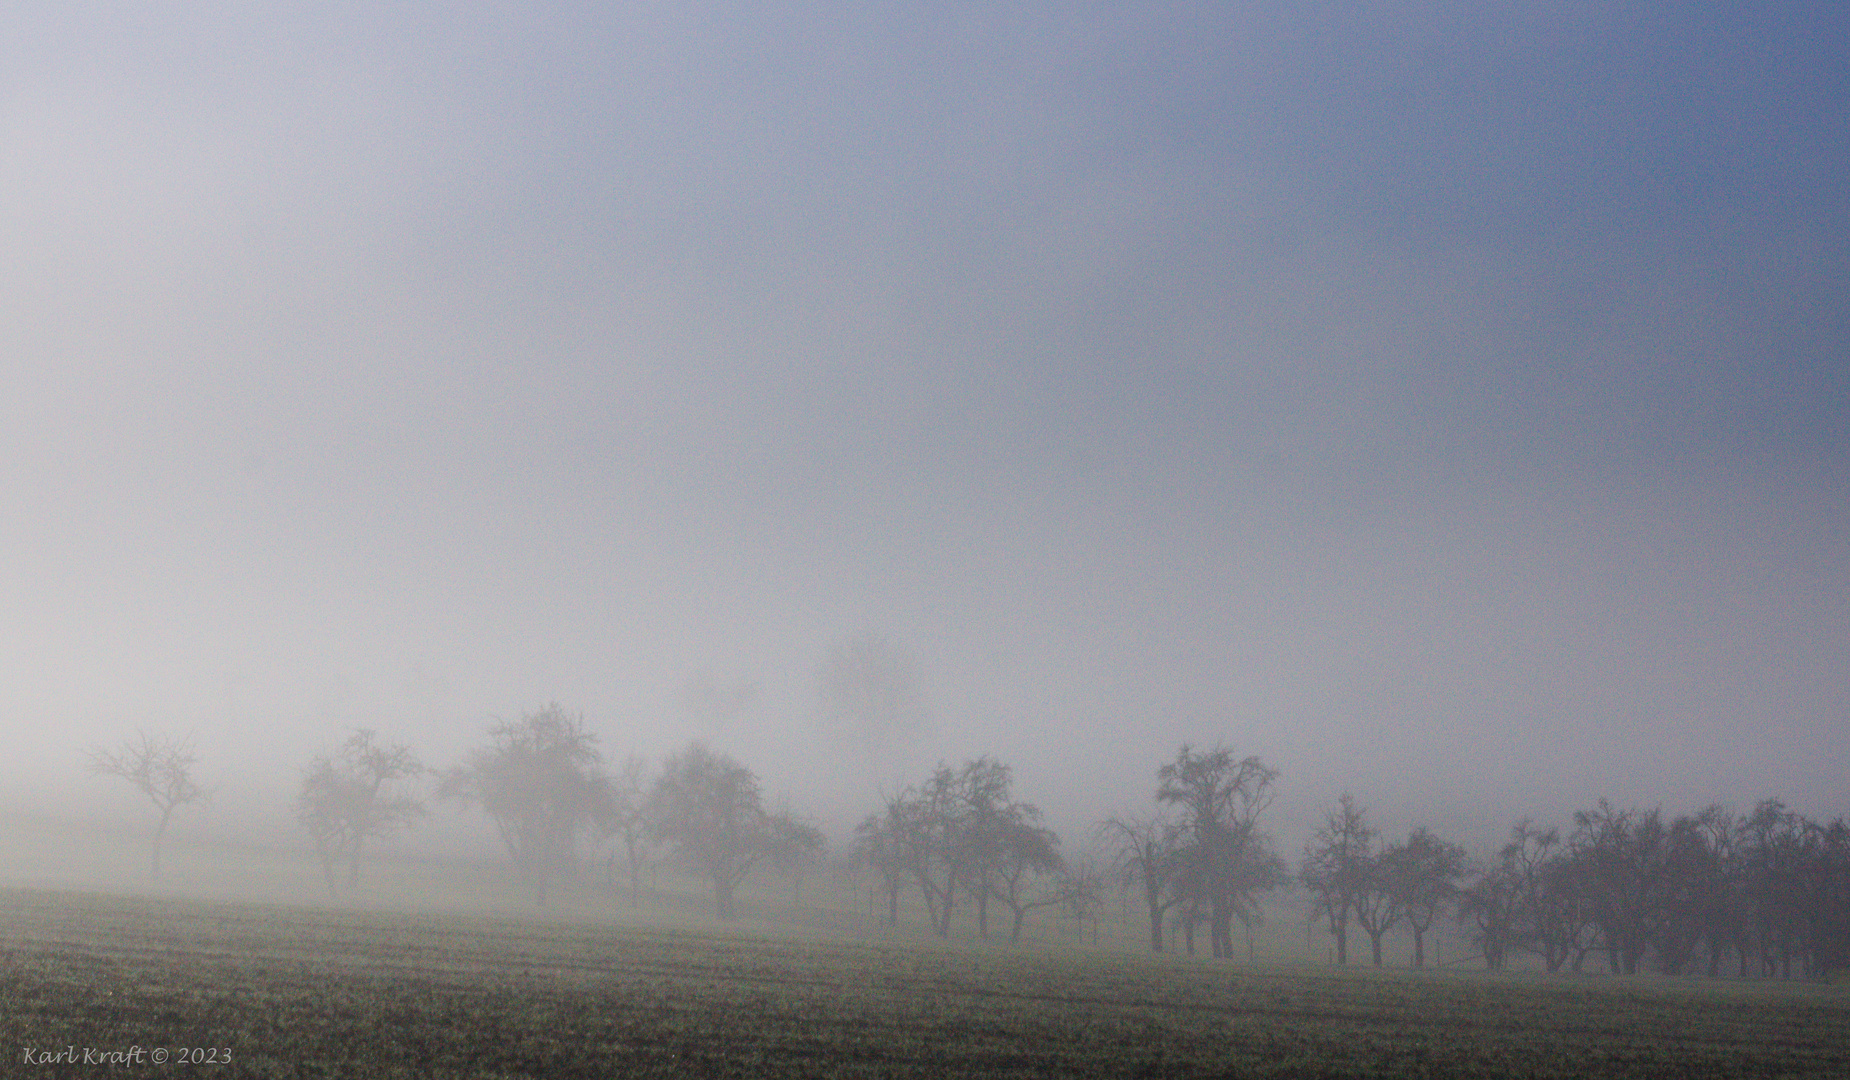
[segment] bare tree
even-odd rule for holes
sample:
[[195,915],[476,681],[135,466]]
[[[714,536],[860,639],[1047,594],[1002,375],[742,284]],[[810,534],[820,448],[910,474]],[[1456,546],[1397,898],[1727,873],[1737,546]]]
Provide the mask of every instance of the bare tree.
[[935,932],[947,937],[958,885],[963,875],[961,846],[967,808],[960,789],[959,774],[941,762],[930,778],[889,801],[888,814],[901,861],[920,888]]
[[1337,807],[1326,814],[1324,824],[1306,846],[1299,873],[1300,879],[1311,892],[1315,903],[1315,912],[1325,916],[1336,943],[1338,965],[1346,965],[1348,924],[1361,902],[1367,884],[1375,831],[1366,824],[1365,811],[1350,794],[1344,793],[1339,799]]
[[1597,945],[1597,930],[1585,890],[1577,882],[1583,865],[1565,854],[1557,828],[1542,829],[1526,818],[1511,828],[1510,839],[1500,851],[1504,876],[1517,887],[1515,920],[1508,945],[1539,953],[1548,972],[1557,972],[1572,954],[1575,971],[1581,971],[1586,955]]
[[1385,933],[1401,920],[1403,915],[1388,867],[1381,855],[1371,854],[1361,862],[1358,884],[1351,901],[1356,921],[1370,939],[1372,964],[1378,968],[1383,966],[1383,940]]
[[1214,957],[1231,958],[1233,954],[1231,923],[1241,910],[1251,908],[1253,889],[1264,886],[1266,877],[1252,872],[1253,864],[1264,857],[1265,843],[1257,822],[1276,796],[1273,787],[1280,773],[1253,755],[1238,761],[1225,746],[1197,752],[1185,743],[1174,762],[1158,769],[1157,801],[1182,808],[1182,825],[1188,835],[1188,857],[1194,864],[1196,883],[1207,902]]
[[1146,906],[1152,952],[1162,953],[1164,944],[1164,919],[1169,910],[1186,899],[1181,885],[1183,863],[1181,855],[1182,844],[1179,827],[1159,817],[1139,818],[1112,817],[1099,825],[1099,832],[1108,844],[1112,856],[1111,869],[1127,886],[1134,881],[1140,886]]
[[911,876],[922,892],[934,931],[947,937],[960,888],[975,906],[980,936],[989,936],[989,901],[998,900],[1013,911],[1018,935],[1023,912],[1060,901],[1042,896],[1060,867],[1056,837],[1042,826],[1039,809],[1013,797],[1011,767],[985,755],[954,769],[941,762],[928,779],[887,800],[886,813],[868,817],[861,825],[859,844],[865,858],[878,860],[889,894],[889,922],[895,921],[900,877]]
[[631,907],[640,906],[641,873],[649,858],[650,836],[646,814],[652,781],[649,776],[647,760],[631,754],[617,772],[606,779],[601,796],[593,805],[593,819],[605,840],[616,839],[621,843],[629,885]]
[[770,861],[772,866],[789,877],[792,884],[793,902],[801,903],[801,883],[810,872],[826,864],[828,846],[827,838],[815,822],[797,814],[786,804],[780,803],[778,809],[770,817]]
[[421,800],[388,785],[417,776],[425,770],[404,744],[381,745],[371,729],[358,729],[332,754],[318,756],[309,765],[296,801],[296,816],[314,839],[329,892],[335,892],[335,862],[347,860],[349,886],[358,884],[362,848],[368,839],[381,838],[403,828],[426,812]]
[[1457,882],[1464,872],[1465,853],[1462,847],[1438,838],[1422,827],[1413,831],[1405,842],[1391,847],[1381,856],[1380,865],[1394,904],[1414,934],[1414,968],[1424,968],[1424,937],[1441,911],[1456,900]]
[[94,773],[120,777],[130,782],[154,804],[160,815],[153,839],[150,872],[151,878],[160,878],[163,841],[174,814],[182,806],[208,799],[210,793],[195,781],[192,770],[197,761],[191,738],[179,739],[138,731],[135,740],[125,740],[116,752],[93,746],[87,753],[89,769]]
[[1616,810],[1603,798],[1594,810],[1576,812],[1570,855],[1582,867],[1579,879],[1587,889],[1594,920],[1599,924],[1612,973],[1633,974],[1669,913],[1665,901],[1676,885],[1669,870],[1670,836],[1660,811]]
[[868,815],[857,828],[854,849],[855,858],[878,874],[887,902],[887,926],[897,926],[899,896],[909,870],[909,854],[905,835],[906,823],[903,817],[903,805],[897,800],[888,798],[884,813]]
[[1489,970],[1503,970],[1507,963],[1508,954],[1517,936],[1523,885],[1520,873],[1506,860],[1500,864],[1484,868],[1461,894],[1457,912],[1459,920],[1470,924],[1474,930],[1473,937]]
[[774,858],[781,846],[802,846],[804,841],[789,839],[804,831],[805,825],[786,815],[770,815],[764,810],[757,777],[747,768],[727,756],[695,743],[665,761],[649,803],[649,824],[657,837],[675,846],[684,860],[706,879],[713,889],[717,917],[734,918],[736,889],[761,862]]
[[874,630],[865,630],[834,645],[817,671],[816,686],[819,721],[827,731],[872,749],[883,749],[904,742],[931,726],[931,710],[919,682],[915,661],[903,648]]
[[603,758],[581,716],[569,714],[555,703],[516,722],[501,722],[490,729],[490,746],[473,752],[466,763],[445,773],[439,795],[482,808],[492,820],[518,873],[533,890],[538,904],[545,905],[551,880],[574,867],[576,835],[593,821],[600,800],[606,797],[607,785],[598,768]]
[[1039,818],[1038,808],[1012,801],[1012,769],[987,755],[965,763],[957,775],[957,826],[953,843],[953,860],[957,875],[963,879],[977,906],[979,937],[988,938],[988,901],[992,895],[1000,896],[995,876],[1013,862],[1019,888],[1021,874],[1030,868],[1019,860],[1027,856],[1029,864],[1038,860],[1026,854],[1035,844],[1024,830],[1032,829]]
[[[1053,831],[1042,826],[1039,810],[1028,804],[1014,804],[995,826],[991,869],[985,887],[1012,912],[1010,942],[1020,942],[1025,914],[1036,909],[1063,904],[1070,901],[1071,882],[1059,852],[1059,840]],[[986,922],[982,927],[986,936]]]
[[1075,919],[1076,940],[1083,941],[1085,922],[1091,919],[1093,930],[1093,944],[1097,945],[1098,915],[1105,902],[1105,870],[1098,859],[1089,854],[1066,863],[1061,873],[1058,892],[1063,910]]

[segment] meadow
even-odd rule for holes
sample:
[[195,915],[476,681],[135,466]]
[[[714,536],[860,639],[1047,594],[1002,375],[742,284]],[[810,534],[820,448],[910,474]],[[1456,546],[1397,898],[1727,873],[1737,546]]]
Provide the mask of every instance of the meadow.
[[[1447,972],[1340,970],[1313,965],[1228,963],[1049,946],[995,946],[696,924],[668,926],[600,920],[349,909],[10,887],[0,892],[0,1074],[26,1076],[72,1075],[108,1067],[27,1063],[26,1053],[166,1051],[164,1065],[143,1057],[110,1069],[114,1075],[327,1076],[675,1076],[1788,1077],[1850,1075],[1850,992],[1839,986]],[[186,1048],[211,1048],[230,1063],[179,1064]]]

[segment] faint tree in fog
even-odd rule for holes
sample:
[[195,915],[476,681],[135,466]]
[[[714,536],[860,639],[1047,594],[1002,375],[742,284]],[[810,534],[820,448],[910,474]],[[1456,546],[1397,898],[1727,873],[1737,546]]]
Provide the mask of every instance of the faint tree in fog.
[[120,777],[130,782],[154,804],[160,815],[153,839],[150,873],[153,878],[160,877],[162,845],[173,816],[181,806],[207,799],[210,794],[193,779],[192,770],[197,760],[190,737],[185,739],[151,735],[139,730],[135,739],[124,741],[119,750],[113,752],[100,747],[91,747],[87,753],[89,769],[94,773]]
[[358,883],[362,849],[367,840],[384,837],[406,826],[426,812],[422,802],[408,793],[392,790],[391,784],[422,774],[423,767],[404,744],[380,745],[373,730],[357,729],[333,754],[317,756],[309,765],[296,801],[296,816],[314,840],[330,894],[335,890],[334,864],[341,859],[347,860],[349,886]]
[[734,918],[736,888],[763,862],[774,857],[782,847],[801,846],[807,841],[799,836],[807,826],[788,815],[766,813],[755,774],[731,758],[695,742],[665,761],[649,802],[648,817],[653,834],[674,846],[682,858],[712,886],[717,917]]
[[1371,854],[1361,863],[1358,887],[1352,899],[1353,910],[1357,924],[1370,939],[1372,965],[1378,968],[1383,966],[1383,939],[1387,931],[1399,922],[1404,914],[1397,901],[1389,868],[1380,854]]
[[1438,838],[1422,827],[1413,831],[1405,842],[1390,847],[1381,857],[1380,865],[1394,904],[1414,934],[1414,968],[1424,968],[1424,936],[1441,912],[1455,902],[1459,878],[1464,874],[1465,854],[1463,847]]
[[598,830],[606,840],[618,840],[621,844],[629,886],[631,907],[640,905],[641,872],[649,857],[650,837],[647,819],[648,798],[653,785],[646,759],[631,754],[617,773],[605,779],[601,797],[593,802],[592,815]]
[[904,866],[916,882],[927,905],[928,917],[939,936],[948,936],[957,887],[961,879],[960,847],[966,809],[958,772],[941,762],[930,778],[889,800],[888,815],[893,827],[892,836]]
[[1075,919],[1076,939],[1083,940],[1085,922],[1090,919],[1093,925],[1094,944],[1097,945],[1097,920],[1105,902],[1106,871],[1100,860],[1093,856],[1087,855],[1071,861],[1063,868],[1058,886],[1058,894],[1063,911]]
[[1570,842],[1570,856],[1583,867],[1580,879],[1590,900],[1594,920],[1599,924],[1612,973],[1635,974],[1639,963],[1668,914],[1667,894],[1677,886],[1667,867],[1671,838],[1660,811],[1616,810],[1603,798],[1594,810],[1575,813],[1576,830]]
[[780,804],[778,810],[771,815],[770,860],[772,866],[791,879],[794,902],[801,903],[801,885],[807,875],[825,864],[827,857],[827,838],[814,822],[797,814],[784,804]]
[[598,769],[603,759],[581,716],[570,715],[555,703],[516,722],[501,722],[490,729],[490,744],[444,775],[439,795],[469,806],[479,806],[492,820],[520,877],[534,890],[536,902],[544,906],[552,878],[573,869],[575,836],[594,820],[600,801],[607,797],[608,785]]
[[857,826],[853,852],[855,860],[876,872],[887,901],[886,925],[897,926],[899,896],[908,873],[908,855],[904,833],[905,823],[902,819],[902,807],[898,800],[887,800],[884,812],[869,815]]
[[1127,886],[1134,882],[1140,887],[1146,906],[1152,952],[1161,953],[1164,947],[1164,919],[1169,910],[1184,901],[1187,895],[1182,885],[1185,866],[1182,857],[1183,846],[1179,826],[1160,817],[1144,818],[1113,817],[1102,823],[1098,829],[1112,854],[1111,869]]
[[928,779],[887,800],[886,813],[868,817],[861,825],[861,848],[884,865],[889,897],[889,922],[897,912],[897,881],[901,874],[912,876],[920,888],[935,932],[947,937],[960,888],[976,907],[979,934],[988,937],[988,901],[996,899],[1014,912],[1016,935],[1024,912],[1060,902],[1054,882],[1060,869],[1057,838],[1042,826],[1039,809],[1013,797],[1011,767],[986,756],[967,761],[956,770],[941,762]]
[[1325,916],[1336,943],[1338,965],[1346,965],[1348,924],[1359,905],[1368,883],[1375,831],[1366,824],[1365,811],[1350,794],[1344,793],[1339,799],[1337,807],[1326,813],[1325,822],[1306,846],[1299,873],[1300,879],[1312,894],[1315,913]]
[[1225,746],[1199,752],[1184,743],[1174,761],[1158,769],[1157,801],[1180,809],[1185,842],[1182,857],[1191,864],[1194,886],[1207,906],[1214,957],[1229,958],[1233,955],[1231,923],[1237,917],[1247,920],[1257,911],[1255,892],[1272,887],[1277,876],[1265,869],[1273,865],[1264,835],[1258,829],[1259,818],[1275,799],[1274,785],[1280,773],[1254,756],[1236,760]]
[[[1073,884],[1060,853],[1058,835],[1042,825],[1040,811],[1030,804],[1012,804],[1004,814],[997,815],[987,845],[989,866],[985,888],[1011,912],[1010,942],[1020,942],[1025,914],[1036,909],[1069,903]],[[982,933],[987,936],[987,920],[979,920]]]
[[932,714],[919,682],[915,662],[905,650],[876,631],[866,630],[833,645],[816,674],[818,720],[826,730],[875,750],[894,746],[929,728]]
[[1456,916],[1473,929],[1473,937],[1488,970],[1497,971],[1505,968],[1510,950],[1518,939],[1523,891],[1523,878],[1507,857],[1501,863],[1484,868],[1461,893]]
[[717,730],[723,728],[747,710],[758,697],[762,686],[757,681],[745,676],[723,680],[708,670],[703,668],[693,673],[679,688],[676,695],[676,704],[691,724],[702,730]]
[[[1009,858],[1008,846],[1025,841],[1019,830],[1039,820],[1039,809],[1027,804],[1017,804],[1012,800],[1012,771],[1009,766],[986,755],[965,763],[958,773],[955,835],[951,851],[951,861],[976,904],[980,937],[988,938],[988,900],[997,893],[995,878]],[[1025,868],[1016,866],[1018,879]]]

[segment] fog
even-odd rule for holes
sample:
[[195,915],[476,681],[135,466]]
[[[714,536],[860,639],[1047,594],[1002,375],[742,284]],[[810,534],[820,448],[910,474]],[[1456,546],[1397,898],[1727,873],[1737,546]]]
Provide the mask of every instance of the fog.
[[[1288,854],[1344,790],[1392,834],[1419,824],[1481,846],[1525,815],[1556,822],[1598,799],[1677,811],[1777,797],[1816,819],[1850,813],[1850,478],[1844,15],[1809,4],[1714,9],[1258,5],[869,7],[18,3],[0,15],[0,314],[7,328],[0,412],[0,731],[8,763],[0,802],[53,817],[138,824],[148,811],[125,783],[84,772],[84,750],[146,730],[193,736],[213,802],[181,817],[197,834],[299,842],[288,808],[308,760],[365,726],[446,767],[483,742],[489,725],[557,702],[587,718],[608,758],[665,755],[696,737],[735,756],[842,842],[855,820],[937,763],[995,754],[1071,843],[1107,813],[1149,806],[1155,769],[1187,741],[1259,755],[1283,772],[1268,823]],[[881,744],[822,723],[816,674],[832,646],[871,628],[910,654],[932,722]],[[465,843],[481,822],[443,809],[404,842]]]

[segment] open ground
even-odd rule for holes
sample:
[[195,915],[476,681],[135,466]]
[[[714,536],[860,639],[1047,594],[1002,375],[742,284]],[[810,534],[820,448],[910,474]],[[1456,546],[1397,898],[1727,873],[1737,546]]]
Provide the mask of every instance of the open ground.
[[[225,1076],[1155,1076],[1792,1077],[1850,1075],[1850,994],[1843,986],[1548,977],[1534,973],[1384,972],[1146,957],[1069,947],[1012,949],[808,932],[635,925],[596,920],[342,909],[18,888],[0,891],[0,999],[7,1074],[45,1076],[66,1068],[27,1064],[28,1051],[218,1048],[231,1058]],[[168,1062],[149,1074],[196,1068]]]

